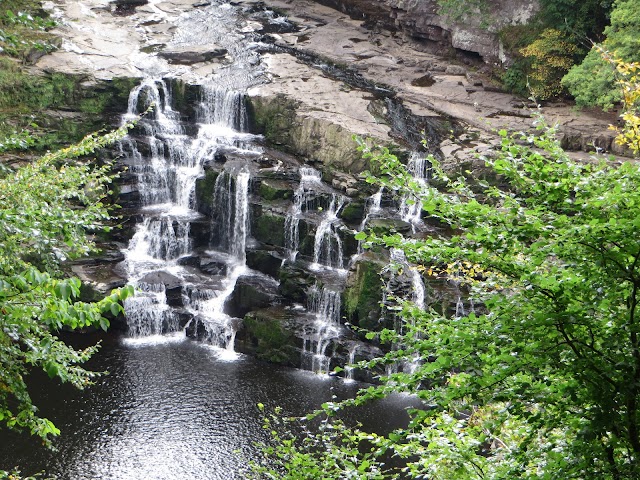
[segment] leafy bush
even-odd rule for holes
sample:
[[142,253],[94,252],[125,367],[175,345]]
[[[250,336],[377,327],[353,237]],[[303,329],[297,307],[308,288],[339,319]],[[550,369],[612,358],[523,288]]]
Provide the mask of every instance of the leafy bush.
[[[580,106],[598,106],[608,110],[622,99],[616,83],[615,68],[608,62],[602,59],[596,48],[592,49],[582,63],[571,68],[561,82],[576,99],[576,103]],[[617,0],[611,13],[611,25],[603,30],[606,38],[600,46],[626,62],[635,62],[640,61],[640,3],[636,0]]]
[[49,419],[39,417],[29,395],[25,380],[31,368],[40,368],[51,377],[82,389],[97,375],[80,367],[96,350],[97,346],[76,351],[59,339],[55,333],[64,328],[80,328],[91,326],[108,327],[108,320],[103,316],[108,313],[116,315],[122,312],[121,301],[133,292],[130,287],[120,290],[95,303],[78,302],[81,284],[78,279],[66,277],[59,266],[63,261],[80,257],[96,249],[87,233],[105,229],[110,214],[101,199],[109,194],[108,186],[111,181],[110,165],[97,167],[78,160],[126,134],[131,125],[127,125],[114,132],[103,136],[90,135],[78,144],[46,155],[14,170],[5,167],[0,174],[0,424],[13,429],[25,429],[46,441],[48,437],[60,433]]
[[[640,226],[637,207],[640,202],[640,166],[636,161],[617,165],[602,158],[592,162],[574,162],[561,147],[555,129],[537,117],[538,135],[501,132],[502,146],[496,157],[484,159],[501,179],[500,185],[470,184],[464,177],[449,178],[433,157],[434,174],[447,191],[415,183],[400,160],[383,148],[364,152],[380,165],[380,176],[368,180],[400,193],[411,193],[421,200],[424,215],[450,226],[450,230],[422,238],[357,234],[366,245],[402,249],[408,259],[429,276],[439,280],[452,277],[469,292],[476,310],[449,317],[432,308],[420,309],[408,302],[401,302],[403,328],[367,334],[397,347],[381,358],[356,365],[363,370],[411,362],[412,368],[382,377],[380,385],[362,389],[356,398],[341,403],[327,402],[320,413],[329,425],[336,411],[396,393],[410,393],[424,400],[424,408],[412,409],[410,425],[383,436],[335,423],[335,430],[322,430],[307,443],[292,436],[274,436],[277,444],[266,448],[270,460],[254,470],[264,479],[316,478],[319,473],[323,479],[387,479],[406,478],[444,480],[522,479],[637,480],[640,476]],[[640,148],[638,105],[640,101],[640,66],[617,63],[632,93],[624,102],[632,116],[624,116],[623,140]],[[389,453],[405,461],[401,473],[383,462]]]
[[545,100],[559,96],[563,90],[561,83],[562,78],[574,63],[574,57],[578,52],[578,48],[568,40],[565,34],[556,29],[547,29],[530,45],[520,50],[521,54],[526,58],[532,58],[529,80],[531,91],[538,99]]

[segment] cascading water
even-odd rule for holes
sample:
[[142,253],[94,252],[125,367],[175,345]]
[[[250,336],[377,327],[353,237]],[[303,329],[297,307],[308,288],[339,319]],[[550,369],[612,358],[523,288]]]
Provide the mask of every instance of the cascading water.
[[[265,81],[251,37],[238,26],[244,22],[233,5],[215,2],[189,11],[172,20],[175,28],[168,46],[179,49],[216,45],[226,50],[229,61],[207,74],[197,74],[195,70],[172,66],[157,57],[140,54],[140,66],[148,76],[130,93],[126,121],[149,109],[153,110],[137,124],[140,135],[128,137],[121,144],[125,164],[136,180],[142,217],[125,252],[125,263],[129,281],[138,287],[139,293],[124,305],[131,336],[145,336],[180,330],[187,320],[195,333],[221,348],[232,349],[237,321],[224,313],[225,304],[241,275],[251,275],[246,266],[246,245],[249,232],[249,206],[250,160],[262,151],[254,145],[254,136],[248,133],[244,91]],[[205,163],[231,155],[235,162],[227,162],[219,173],[214,202],[217,242],[208,246],[196,245],[194,227],[203,223],[202,215],[196,211],[195,186],[198,179],[203,176]],[[184,128],[181,120],[185,113],[175,110],[171,82],[160,78],[169,71],[199,86],[199,102],[195,107],[196,129]],[[202,267],[203,260],[218,266],[214,269]]]
[[[368,222],[373,216],[378,214],[381,210],[382,196],[384,192],[384,187],[380,187],[380,188],[376,193],[366,199],[365,208],[363,218],[358,230],[360,232],[364,231]],[[360,256],[363,252],[363,244],[362,240],[358,240],[358,245],[357,254],[352,258],[352,262],[359,254]]]
[[[225,223],[221,229],[224,239],[223,244],[228,255],[225,260],[227,273],[216,291],[200,288],[191,291],[189,296],[188,305],[195,317],[196,323],[203,326],[205,333],[202,337],[211,344],[233,352],[235,337],[239,321],[231,317],[224,312],[225,303],[233,292],[239,277],[249,272],[246,266],[246,246],[249,224],[249,190],[250,172],[245,166],[239,171],[234,177],[225,173],[220,174],[218,178],[229,179],[215,184],[227,186],[214,194],[214,202],[219,202],[216,207],[222,206],[224,213],[222,217]],[[214,255],[219,252],[206,252]]]
[[304,339],[303,365],[314,372],[323,373],[328,373],[333,352],[328,351],[331,341],[339,336],[340,314],[341,305],[340,292],[314,284],[307,293],[307,310],[312,313],[314,318],[309,330]]
[[343,269],[344,267],[342,242],[336,228],[336,224],[338,220],[337,214],[343,206],[345,202],[344,196],[332,194],[330,203],[328,208],[323,214],[322,219],[316,230],[314,244],[314,256],[312,269],[318,269],[322,266],[339,269]]
[[[411,286],[410,292],[404,295],[405,300],[410,300],[419,310],[424,310],[426,303],[426,289],[421,275],[408,261],[403,250],[392,248],[390,254],[391,265],[407,279]],[[403,363],[402,365],[394,364],[387,365],[387,374],[396,373],[400,367],[404,371],[409,372],[414,371],[419,364],[420,356],[416,355],[413,361]],[[406,327],[403,319],[395,316],[395,330],[402,334]],[[387,284],[382,304],[386,304],[386,291],[391,290]],[[392,349],[402,348],[402,345],[393,344]],[[397,275],[392,273],[390,283]]]
[[349,348],[349,355],[347,365],[345,365],[345,379],[349,381],[354,381],[354,375],[355,367],[353,366],[356,360],[356,355],[358,351],[359,345],[358,343],[353,343]]
[[250,172],[246,165],[233,172],[223,172],[218,177],[228,192],[215,198],[220,204],[213,207],[221,212],[219,218],[224,224],[219,227],[225,242],[221,246],[225,253],[226,275],[217,282],[210,282],[181,265],[181,259],[191,254],[192,242],[190,237],[191,223],[201,217],[195,210],[195,181],[203,175],[203,164],[221,150],[240,152],[249,149],[252,136],[235,130],[246,126],[246,114],[242,95],[236,91],[229,91],[213,86],[202,87],[202,100],[198,108],[198,132],[193,138],[185,134],[179,121],[180,115],[171,108],[171,91],[163,80],[146,80],[130,94],[128,119],[154,103],[153,119],[140,121],[145,136],[139,140],[149,144],[150,157],[146,158],[139,151],[135,140],[129,139],[122,145],[122,151],[129,154],[126,160],[137,180],[142,206],[143,220],[137,224],[135,233],[125,253],[129,281],[138,287],[139,294],[126,302],[125,308],[131,336],[146,336],[179,330],[178,311],[167,303],[166,288],[167,281],[181,284],[181,304],[204,329],[206,339],[215,346],[232,350],[237,322],[224,313],[225,302],[232,293],[238,278],[246,272],[245,251],[248,228],[248,195]]
[[294,192],[294,198],[293,205],[285,221],[285,242],[289,261],[294,262],[298,254],[299,242],[299,223],[303,212],[309,210],[314,204],[316,197],[316,190],[321,186],[321,177],[320,172],[310,167],[300,167],[299,171],[300,181],[297,188]]
[[[407,165],[407,169],[417,183],[422,186],[426,186],[430,176],[431,164],[429,160],[422,153],[413,152],[410,157]],[[399,213],[402,220],[410,222],[415,231],[415,226],[420,224],[421,219],[422,205],[420,198],[413,195],[406,195],[402,197],[399,208]]]

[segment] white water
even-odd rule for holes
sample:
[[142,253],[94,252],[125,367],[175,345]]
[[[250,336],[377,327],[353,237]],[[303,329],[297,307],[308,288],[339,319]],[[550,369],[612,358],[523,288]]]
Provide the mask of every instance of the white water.
[[340,195],[332,194],[331,201],[327,210],[323,212],[321,221],[316,230],[314,244],[314,256],[312,269],[317,269],[322,266],[338,269],[344,269],[343,251],[342,242],[336,227],[338,220],[337,214],[344,205],[345,201],[344,197]]
[[317,373],[328,373],[333,352],[328,350],[333,341],[339,337],[340,315],[341,303],[340,292],[326,287],[321,287],[316,284],[307,291],[307,309],[314,317],[309,329],[304,337],[304,347],[303,358],[311,358],[310,364],[307,368]]
[[295,262],[298,253],[299,243],[299,223],[303,212],[309,210],[310,207],[315,205],[316,192],[321,185],[321,176],[318,171],[310,167],[303,166],[299,168],[300,180],[297,188],[294,192],[294,200],[290,211],[285,220],[285,243],[289,262]]
[[130,95],[126,120],[155,105],[151,119],[140,122],[150,154],[146,159],[139,151],[136,142],[130,139],[123,144],[122,151],[127,153],[131,171],[137,177],[143,216],[125,253],[129,281],[138,287],[139,293],[124,304],[131,336],[140,337],[175,331],[180,328],[177,313],[167,303],[164,284],[144,282],[149,277],[159,282],[166,278],[183,284],[181,297],[185,310],[193,315],[195,321],[203,325],[208,342],[218,347],[232,351],[237,322],[224,313],[224,304],[233,292],[238,278],[247,272],[245,264],[245,251],[248,232],[248,191],[251,171],[245,166],[234,172],[222,172],[219,177],[227,180],[227,194],[224,204],[220,206],[229,222],[223,227],[227,240],[227,275],[216,284],[197,287],[191,283],[192,273],[178,264],[179,259],[191,254],[190,226],[200,215],[196,212],[194,195],[196,180],[204,174],[204,163],[222,148],[226,151],[245,152],[250,149],[252,136],[237,130],[247,126],[243,94],[211,85],[201,88],[202,100],[197,108],[198,130],[194,137],[186,135],[180,121],[180,114],[171,107],[172,95],[167,83],[161,80],[146,79]]
[[[428,159],[422,153],[413,152],[410,157],[407,165],[407,169],[417,183],[422,186],[426,186],[429,179],[431,165]],[[415,230],[416,225],[420,224],[421,220],[422,204],[420,198],[412,194],[403,196],[400,203],[399,210],[400,217],[405,221],[411,223]]]
[[357,352],[359,347],[358,343],[352,343],[349,348],[349,353],[348,362],[345,366],[345,379],[349,381],[354,381],[354,369],[353,364],[355,363],[356,357]]

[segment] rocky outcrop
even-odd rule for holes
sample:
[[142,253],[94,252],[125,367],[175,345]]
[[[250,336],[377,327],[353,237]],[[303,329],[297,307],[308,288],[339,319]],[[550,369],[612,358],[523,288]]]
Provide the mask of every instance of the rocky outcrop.
[[413,39],[435,43],[443,50],[451,47],[465,53],[477,55],[487,63],[502,62],[506,61],[497,32],[507,25],[524,24],[537,12],[539,5],[538,0],[489,0],[475,4],[462,2],[455,6],[458,11],[445,14],[438,0],[316,0],[317,2],[347,13],[354,19],[365,19],[366,24],[372,28],[384,28]]
[[357,145],[353,137],[354,133],[346,128],[327,119],[321,119],[299,114],[295,101],[283,95],[278,95],[271,97],[250,97],[250,103],[257,132],[263,134],[271,146],[278,148],[307,160],[308,163],[321,165],[323,170],[337,170],[342,172],[359,173],[368,168],[367,163],[357,149]]

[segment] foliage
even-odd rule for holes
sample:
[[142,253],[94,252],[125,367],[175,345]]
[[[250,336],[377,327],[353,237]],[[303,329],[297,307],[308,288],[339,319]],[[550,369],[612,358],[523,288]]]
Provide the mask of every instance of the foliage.
[[464,21],[468,16],[481,14],[484,17],[488,16],[488,6],[486,0],[438,0],[438,13],[446,17],[452,21],[457,22]]
[[627,63],[615,58],[609,59],[616,65],[616,69],[620,76],[619,84],[622,96],[623,110],[621,117],[623,121],[623,126],[620,130],[616,142],[631,149],[634,155],[640,156],[640,63]]
[[530,90],[537,99],[544,100],[556,97],[561,94],[563,89],[560,82],[562,78],[573,64],[574,58],[578,51],[577,47],[568,41],[563,33],[554,29],[547,29],[532,43],[520,51],[523,56],[532,58],[530,77]]
[[[263,428],[271,432],[274,445],[265,447],[264,454],[271,458],[271,462],[253,465],[253,473],[249,478],[295,480],[311,480],[335,478],[358,480],[381,480],[386,478],[381,469],[382,465],[375,457],[375,448],[370,444],[367,452],[362,445],[376,439],[376,435],[348,428],[343,422],[333,419],[332,415],[324,414],[320,426],[310,426],[308,423],[315,418],[302,419],[302,430],[296,435],[291,433],[296,418],[281,418],[281,409],[276,409],[274,413],[264,418]],[[264,406],[259,404],[260,411],[264,411]],[[277,432],[289,432],[283,434]]]
[[55,21],[45,17],[44,12],[38,11],[44,16],[36,15],[34,5],[29,5],[29,2],[23,2],[27,8],[32,7],[28,10],[34,10],[33,14],[29,11],[18,11],[15,13],[10,9],[0,11],[0,52],[25,60],[35,51],[41,51],[46,53],[56,50],[56,46],[55,37],[46,32],[56,25]]
[[[53,150],[65,145],[79,141],[88,133],[103,128],[105,116],[117,105],[125,102],[132,87],[137,83],[137,79],[114,79],[103,85],[87,87],[86,76],[57,73],[34,75],[12,58],[0,56],[0,137],[10,137],[22,131],[28,132],[34,139],[33,148],[42,151]],[[52,113],[52,110],[61,110],[66,113]]]
[[599,51],[594,48],[587,55],[580,65],[573,66],[566,75],[561,80],[562,85],[574,96],[576,103],[579,107],[584,107],[597,106],[607,111],[611,109],[621,101],[621,93],[619,89],[615,87],[616,78],[615,71],[607,61],[603,59]]
[[540,19],[545,25],[552,26],[570,35],[574,38],[590,38],[596,40],[601,39],[604,28],[608,25],[613,0],[584,0],[580,1],[570,0],[541,0],[541,6]]
[[0,479],[3,480],[54,480],[49,478],[45,478],[43,474],[37,474],[28,476],[22,476],[20,470],[14,470],[10,471],[0,470]]
[[90,135],[76,145],[46,155],[15,170],[5,168],[0,175],[0,422],[9,428],[26,429],[44,439],[59,432],[49,420],[38,417],[28,393],[25,379],[31,369],[40,368],[50,376],[83,389],[97,375],[78,366],[96,352],[97,346],[78,351],[66,345],[55,334],[63,328],[72,329],[96,325],[106,329],[109,323],[104,314],[118,315],[122,310],[120,302],[133,292],[130,287],[115,292],[95,304],[76,301],[80,292],[80,280],[65,277],[60,267],[61,262],[82,256],[96,249],[86,233],[108,228],[109,214],[101,199],[110,193],[108,189],[110,164],[97,167],[78,160],[124,135],[131,125],[127,125],[104,136]]
[[[434,175],[448,187],[443,191],[416,183],[396,157],[383,148],[365,153],[380,164],[382,175],[370,180],[398,192],[410,192],[421,201],[425,215],[451,227],[448,233],[421,239],[359,234],[369,244],[402,249],[409,260],[433,279],[455,281],[475,301],[475,311],[450,318],[428,307],[424,312],[407,303],[401,303],[404,325],[401,333],[389,330],[368,336],[396,346],[382,358],[358,364],[361,369],[412,361],[412,368],[382,377],[380,385],[361,390],[356,399],[324,406],[323,415],[396,392],[412,393],[423,400],[426,408],[412,410],[411,424],[384,437],[349,429],[352,440],[372,456],[367,462],[381,462],[382,456],[391,452],[405,462],[403,474],[406,478],[453,479],[640,479],[640,256],[640,166],[631,162],[616,166],[602,159],[577,164],[561,148],[554,129],[537,117],[538,134],[509,135],[503,130],[500,155],[485,161],[501,179],[499,186],[480,183],[471,187],[464,178],[449,179],[433,158]],[[305,448],[304,444],[289,442],[273,450],[285,474],[272,467],[269,478],[293,478],[291,468],[312,469],[327,455],[336,456],[332,448]],[[376,463],[381,478],[398,478],[398,473]],[[349,466],[344,471],[321,478],[349,478]]]
[[36,141],[29,131],[24,129],[19,132],[14,131],[9,135],[3,138],[0,138],[0,154],[12,150],[24,150],[33,147],[36,143]]
[[598,49],[604,49],[626,62],[640,62],[640,4],[634,0],[617,0],[611,13],[611,24],[603,30],[606,38],[600,45],[594,46],[581,64],[573,67],[563,79],[562,83],[576,99],[576,103],[580,106],[598,106],[608,110],[622,99],[617,87],[615,68],[600,55]]

